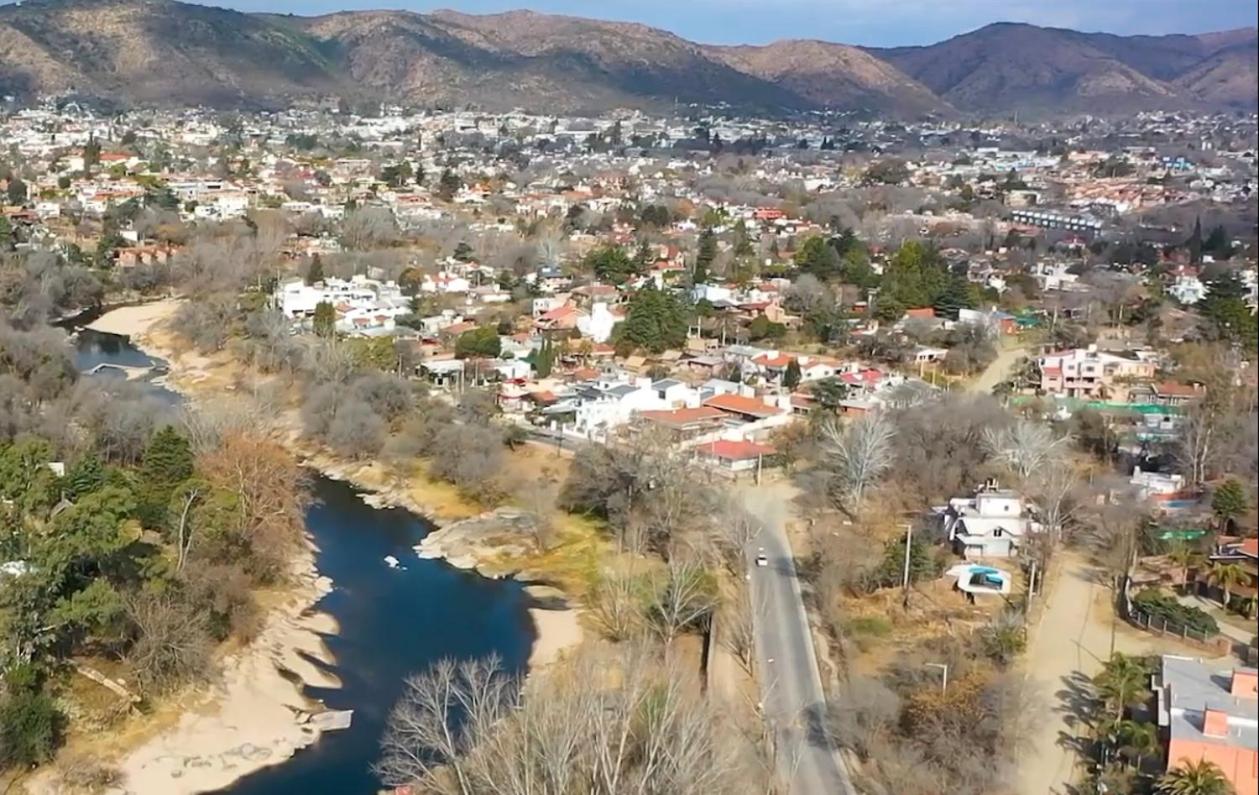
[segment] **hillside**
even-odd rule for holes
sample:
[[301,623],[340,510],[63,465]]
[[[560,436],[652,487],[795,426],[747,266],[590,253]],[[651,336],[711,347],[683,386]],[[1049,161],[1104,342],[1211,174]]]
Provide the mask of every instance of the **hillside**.
[[981,112],[1038,111],[1122,112],[1145,109],[1214,108],[1247,104],[1240,89],[1249,87],[1248,107],[1255,106],[1255,29],[1246,29],[1199,36],[1120,36],[999,22],[930,46],[867,50],[921,82],[941,98],[962,109]]
[[790,91],[821,106],[839,108],[868,109],[896,114],[916,114],[951,111],[950,107],[929,89],[896,68],[856,47],[813,40],[791,40],[760,46],[706,47],[705,52],[745,73],[756,76]]
[[1193,36],[1118,36],[999,23],[929,46],[876,50],[811,40],[782,41],[763,46],[703,46],[650,26],[517,11],[491,15],[389,11],[345,12],[316,17],[247,13],[165,0],[28,0],[22,6],[0,6],[0,92],[25,96],[74,94],[132,104],[280,107],[300,99],[388,100],[407,104],[504,110],[516,107],[564,112],[597,112],[616,107],[668,108],[676,103],[725,104],[744,110],[773,113],[831,108],[905,117],[958,113],[1002,114],[1014,111],[1123,112],[1155,108],[1254,108],[1257,67],[1254,28]]

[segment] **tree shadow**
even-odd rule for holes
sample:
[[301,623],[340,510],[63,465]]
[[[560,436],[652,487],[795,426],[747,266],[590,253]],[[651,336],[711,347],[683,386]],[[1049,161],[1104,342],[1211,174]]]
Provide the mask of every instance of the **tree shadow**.
[[1072,752],[1081,760],[1094,760],[1097,752],[1097,744],[1090,734],[1095,727],[1098,719],[1097,710],[1098,705],[1093,693],[1091,679],[1077,670],[1062,678],[1063,687],[1055,693],[1058,703],[1053,710],[1062,716],[1070,731],[1060,731],[1056,742],[1058,746]]

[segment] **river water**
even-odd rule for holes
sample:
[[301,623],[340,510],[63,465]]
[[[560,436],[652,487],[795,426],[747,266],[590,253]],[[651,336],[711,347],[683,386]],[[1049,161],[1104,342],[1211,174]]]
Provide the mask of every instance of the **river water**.
[[[306,688],[308,695],[323,700],[329,709],[354,709],[352,726],[348,730],[324,734],[319,742],[283,763],[248,776],[222,792],[238,795],[367,795],[383,787],[371,772],[388,712],[403,690],[405,677],[442,658],[463,659],[497,653],[508,670],[523,670],[535,635],[527,614],[528,598],[518,582],[488,580],[437,561],[417,559],[411,548],[433,528],[421,517],[401,509],[377,509],[366,505],[352,486],[317,475],[313,479],[314,502],[307,515],[307,527],[317,547],[317,568],[334,582],[334,588],[315,608],[336,618],[341,631],[325,639],[337,662],[329,669],[343,682],[340,689]],[[81,371],[105,363],[144,367],[152,361],[123,338],[84,330],[78,338],[78,365]],[[383,561],[386,554],[399,558],[405,569],[389,569]],[[172,392],[153,386],[164,398],[177,399]]]

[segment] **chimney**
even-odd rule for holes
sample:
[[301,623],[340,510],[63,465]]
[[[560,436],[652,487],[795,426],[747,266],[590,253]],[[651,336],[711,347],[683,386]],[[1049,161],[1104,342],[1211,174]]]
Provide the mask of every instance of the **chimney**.
[[1203,725],[1202,732],[1204,736],[1211,737],[1226,737],[1228,734],[1228,715],[1221,711],[1210,709],[1206,709],[1203,714]]
[[1249,699],[1259,699],[1259,672],[1235,669],[1232,673],[1230,693],[1235,697]]

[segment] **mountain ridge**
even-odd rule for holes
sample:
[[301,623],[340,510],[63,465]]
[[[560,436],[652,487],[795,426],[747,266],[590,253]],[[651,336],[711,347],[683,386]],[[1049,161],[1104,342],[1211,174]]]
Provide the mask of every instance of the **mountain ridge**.
[[57,94],[98,98],[124,105],[282,106],[297,101],[334,98],[497,110],[519,107],[564,112],[596,112],[615,107],[662,108],[682,102],[771,113],[839,109],[902,117],[1005,114],[1012,112],[1126,112],[1151,109],[1252,109],[1255,105],[1256,33],[1253,27],[1195,35],[1125,36],[998,22],[928,46],[869,48],[811,39],[782,40],[763,45],[705,45],[640,23],[607,21],[518,10],[480,16],[447,9],[424,13],[391,10],[334,12],[317,16],[243,12],[166,0],[29,0],[21,6],[0,6],[0,92],[26,96]]

